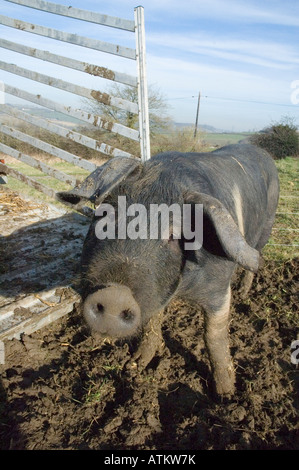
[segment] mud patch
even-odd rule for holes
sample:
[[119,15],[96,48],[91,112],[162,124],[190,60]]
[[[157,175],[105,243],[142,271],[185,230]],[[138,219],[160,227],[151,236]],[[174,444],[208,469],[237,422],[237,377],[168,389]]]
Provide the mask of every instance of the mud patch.
[[283,263],[268,262],[255,278],[251,292],[246,300],[239,297],[236,280],[233,295],[231,330],[231,344],[237,379],[237,391],[233,399],[224,401],[218,400],[213,395],[211,375],[202,333],[203,316],[187,305],[173,304],[167,309],[163,326],[164,347],[142,373],[138,372],[132,361],[132,345],[99,344],[96,339],[91,337],[78,311],[29,336],[23,336],[22,341],[13,340],[6,343],[6,362],[1,366],[0,439],[1,449],[147,449],[151,450],[240,449],[299,449],[298,408],[298,371],[290,360],[290,347],[298,332],[298,277],[299,259]]

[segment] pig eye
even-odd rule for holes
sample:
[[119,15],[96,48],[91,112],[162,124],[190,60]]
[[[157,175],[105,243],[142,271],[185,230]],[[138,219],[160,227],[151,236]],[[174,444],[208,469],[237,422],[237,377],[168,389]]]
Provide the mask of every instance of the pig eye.
[[104,306],[100,303],[98,303],[97,306],[97,310],[99,313],[103,313],[104,311]]

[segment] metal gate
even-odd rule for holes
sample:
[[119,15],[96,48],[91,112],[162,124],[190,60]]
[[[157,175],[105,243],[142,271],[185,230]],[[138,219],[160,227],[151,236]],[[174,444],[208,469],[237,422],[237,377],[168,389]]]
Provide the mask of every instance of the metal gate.
[[[146,72],[144,16],[143,7],[136,7],[133,21],[40,0],[4,0],[10,3],[19,5],[19,18],[23,17],[24,7],[47,12],[47,22],[54,19],[54,25],[57,20],[58,15],[111,28],[116,28],[135,35],[135,48],[130,48],[96,39],[85,37],[72,32],[67,32],[54,28],[30,23],[22,20],[0,15],[0,24],[35,35],[73,44],[75,46],[81,46],[76,59],[26,45],[28,35],[24,35],[24,43],[18,43],[0,37],[0,47],[36,59],[36,66],[34,70],[0,60],[0,70],[61,90],[114,107],[127,112],[139,115],[139,130],[130,128],[118,122],[110,121],[96,114],[71,106],[66,106],[58,101],[25,90],[2,81],[2,96],[11,95],[78,120],[82,123],[92,124],[96,128],[114,133],[140,143],[140,154],[143,161],[150,158],[149,120]],[[110,157],[119,156],[134,156],[130,153],[65,127],[59,123],[27,112],[7,104],[2,99],[1,110],[2,116],[8,115],[71,140]],[[81,72],[85,74],[137,88],[138,92],[138,103],[110,95],[102,91],[66,81],[59,78],[38,72],[42,61]],[[91,162],[60,148],[6,125],[1,122],[0,127],[1,132],[18,140],[89,171],[93,171],[97,166]],[[137,63],[137,76],[130,75],[104,67],[97,63],[89,63],[82,60],[82,47],[117,56]],[[72,186],[77,183],[77,179],[7,145],[0,143],[0,152],[8,155]],[[0,162],[0,171],[20,180],[51,197],[55,197],[54,190]]]
[[[143,7],[136,7],[134,20],[127,20],[40,0],[6,0],[14,11],[18,11],[19,19],[0,15],[0,24],[9,28],[0,28],[6,31],[14,31],[14,37],[0,37],[0,48],[20,59],[16,65],[0,59],[0,70],[27,85],[18,86],[9,79],[0,83],[0,133],[13,139],[11,146],[0,141],[0,152],[24,164],[33,167],[67,186],[77,184],[78,172],[92,172],[98,165],[77,155],[58,145],[53,145],[40,136],[40,128],[51,135],[66,138],[75,145],[80,144],[96,152],[99,157],[135,156],[128,152],[99,140],[103,131],[107,131],[140,144],[140,154],[143,161],[150,159],[148,106],[146,76],[144,23]],[[89,226],[89,219],[76,212],[61,211],[52,205],[32,205],[32,201],[21,206],[21,212],[13,212],[19,205],[17,192],[7,203],[5,199],[7,191],[2,191],[0,205],[1,225],[0,252],[0,364],[5,362],[3,341],[13,338],[20,338],[23,333],[29,334],[72,311],[75,304],[81,300],[73,288],[83,242]],[[89,99],[95,99],[99,102],[139,116],[139,130],[128,127],[119,122],[110,121],[97,114],[76,108],[56,99],[47,95],[53,88]],[[7,95],[19,98],[33,104],[36,109],[48,109],[92,126],[99,131],[98,138],[92,138],[82,131],[82,126],[72,129],[64,123],[24,109],[19,106],[8,105],[1,98]],[[122,34],[135,35],[135,49],[76,34],[70,30],[75,22],[104,30],[115,31],[122,30]],[[131,87],[138,91],[138,103],[112,96],[95,87],[88,87],[86,82],[100,79]],[[135,75],[117,71],[98,63],[84,60],[84,48],[111,57],[133,64]],[[54,198],[57,191],[13,167],[0,162],[0,174],[3,172]],[[24,144],[75,166],[78,171],[69,174],[51,166],[47,160],[34,157],[34,150],[30,155],[17,149]],[[51,44],[70,43],[69,47],[79,52],[71,57],[37,47],[39,37]],[[46,26],[39,25],[24,21],[24,12],[33,9],[44,11]],[[84,77],[79,85],[54,74],[53,70],[70,71]],[[64,23],[73,22],[66,32],[56,28],[60,15],[68,18]],[[7,123],[4,118],[24,122],[29,126],[30,132]],[[35,92],[34,81],[48,91],[44,94]],[[50,73],[41,73],[41,64],[50,66]],[[28,38],[36,38],[33,48]],[[33,137],[32,129],[38,129],[39,133]],[[10,212],[4,213],[8,207]]]

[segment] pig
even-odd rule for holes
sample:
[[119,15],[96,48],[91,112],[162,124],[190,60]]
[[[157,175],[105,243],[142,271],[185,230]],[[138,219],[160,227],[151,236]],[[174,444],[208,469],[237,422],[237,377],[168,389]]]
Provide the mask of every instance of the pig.
[[[81,183],[71,190],[57,193],[57,199],[77,209],[88,201],[94,203],[97,208],[84,243],[81,262],[83,314],[91,329],[103,335],[127,340],[140,334],[149,321],[175,299],[181,299],[196,306],[204,312],[204,336],[212,371],[216,393],[221,396],[232,395],[235,389],[235,373],[229,345],[229,328],[232,276],[238,265],[252,274],[258,270],[261,250],[268,241],[272,229],[279,196],[279,180],[273,159],[266,151],[250,144],[235,144],[205,153],[182,153],[173,151],[157,154],[144,163],[134,157],[118,157],[110,160],[98,168]],[[168,237],[130,239],[118,237],[117,205],[120,196],[125,196],[127,205],[141,204],[149,210],[151,204],[190,205],[194,224],[195,207],[202,207],[202,241],[199,249],[187,250],[184,237],[175,236],[176,225],[171,221]],[[115,208],[116,238],[100,238],[96,235],[97,225],[103,218],[103,214],[97,215],[97,211],[104,205]]]

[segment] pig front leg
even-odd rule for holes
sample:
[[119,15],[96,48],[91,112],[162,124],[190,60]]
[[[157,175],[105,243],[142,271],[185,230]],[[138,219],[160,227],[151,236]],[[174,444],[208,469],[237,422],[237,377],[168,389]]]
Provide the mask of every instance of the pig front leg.
[[134,353],[129,367],[137,367],[138,371],[140,372],[146,368],[153,358],[157,355],[162,354],[165,346],[162,334],[162,330],[161,328],[164,316],[164,311],[160,311],[151,318],[144,328],[142,339],[137,349]]
[[214,305],[206,306],[204,315],[205,323],[204,328],[206,345],[208,352],[216,388],[217,395],[232,395],[234,392],[235,374],[229,346],[229,317],[231,292],[229,288],[220,307]]

